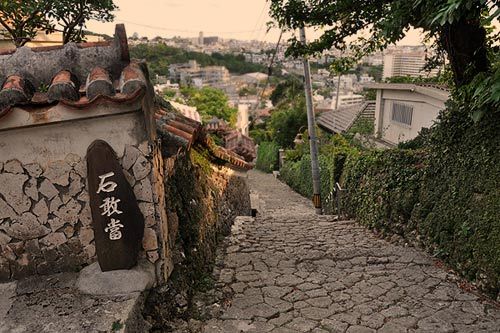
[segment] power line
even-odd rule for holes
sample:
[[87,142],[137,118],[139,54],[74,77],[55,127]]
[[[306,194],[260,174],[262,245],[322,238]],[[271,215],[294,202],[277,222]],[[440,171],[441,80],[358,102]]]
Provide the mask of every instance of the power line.
[[[158,30],[168,31],[171,32],[192,33],[196,34],[200,32],[198,31],[188,30],[174,29],[156,26],[138,23],[124,20],[121,20],[121,22],[134,25],[148,28]],[[263,28],[259,29],[242,31],[206,31],[206,33],[215,34],[236,34],[253,33],[257,31],[259,32],[265,30],[267,30]]]
[[[257,31],[257,27],[261,25],[261,29],[263,29],[262,27],[265,21],[264,13],[267,7],[267,1],[265,1],[262,9],[254,27],[254,30]],[[260,34],[258,33],[256,34],[255,35],[255,40]],[[252,33],[252,41],[254,38],[254,33]],[[263,18],[264,18],[264,22],[260,23]]]
[[281,30],[280,33],[275,49],[275,51],[272,56],[270,62],[268,69],[268,75],[266,83],[260,95],[257,100],[257,104],[256,104],[252,113],[255,113],[261,101],[262,100],[266,90],[270,83],[270,79],[272,74],[272,69],[276,56],[278,52],[281,41],[283,34],[283,30]]

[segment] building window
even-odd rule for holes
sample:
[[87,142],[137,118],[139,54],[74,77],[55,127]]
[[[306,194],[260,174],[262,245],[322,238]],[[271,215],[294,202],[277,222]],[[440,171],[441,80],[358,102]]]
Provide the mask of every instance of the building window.
[[406,125],[411,126],[412,122],[413,114],[413,107],[412,105],[395,102],[393,102],[392,115],[392,121],[398,123]]

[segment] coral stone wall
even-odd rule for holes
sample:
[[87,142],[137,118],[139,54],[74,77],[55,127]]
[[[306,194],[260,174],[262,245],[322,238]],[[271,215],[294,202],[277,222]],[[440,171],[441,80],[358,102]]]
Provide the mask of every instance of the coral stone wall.
[[[64,160],[54,161],[44,165],[33,163],[23,164],[17,160],[0,161],[0,276],[0,280],[18,279],[26,276],[76,270],[95,261],[96,257],[87,183],[86,161],[84,156],[68,154]],[[142,255],[154,263],[159,260],[158,223],[158,212],[155,205],[158,201],[158,197],[155,193],[150,151],[147,142],[135,146],[129,144],[125,147],[121,161],[126,176],[133,189],[145,218],[146,225]]]
[[[0,128],[0,281],[19,279],[26,276],[78,270],[97,260],[92,223],[87,182],[86,150],[93,141],[99,139],[106,141],[113,147],[139,203],[140,208],[145,218],[145,229],[143,241],[143,250],[140,255],[156,265],[158,281],[165,280],[163,263],[165,258],[163,234],[167,234],[163,182],[163,168],[159,148],[149,142],[145,124],[145,116],[139,103],[125,105],[103,107],[98,105],[85,111],[85,117],[64,122],[44,123],[29,127],[14,126],[18,121],[31,116],[26,110],[16,109],[1,120],[4,128]],[[82,112],[57,105],[48,111],[58,117],[82,116]]]

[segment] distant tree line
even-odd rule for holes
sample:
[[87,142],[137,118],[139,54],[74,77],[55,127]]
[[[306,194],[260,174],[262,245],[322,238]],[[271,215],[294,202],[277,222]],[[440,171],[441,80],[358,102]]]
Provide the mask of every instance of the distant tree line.
[[148,62],[151,72],[158,75],[168,75],[169,71],[168,68],[171,64],[180,63],[185,63],[191,60],[196,60],[202,66],[225,66],[231,73],[238,74],[243,74],[255,72],[262,72],[266,73],[267,69],[264,65],[247,62],[243,55],[213,53],[210,55],[199,52],[187,51],[179,48],[168,46],[164,44],[140,44],[131,48],[131,55],[133,58],[144,59]]

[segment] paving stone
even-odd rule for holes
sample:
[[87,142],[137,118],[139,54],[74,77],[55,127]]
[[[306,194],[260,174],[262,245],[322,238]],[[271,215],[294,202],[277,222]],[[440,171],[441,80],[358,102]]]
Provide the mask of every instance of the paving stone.
[[301,332],[306,332],[311,330],[317,326],[318,324],[317,322],[303,318],[294,318],[290,323],[286,324],[286,327]]
[[25,185],[24,191],[27,196],[35,201],[38,201],[39,197],[39,195],[37,187],[37,180],[33,178],[32,178],[28,180]]
[[0,232],[0,246],[6,245],[9,244],[12,239],[12,238],[8,236],[8,235],[1,231]]
[[144,250],[149,251],[158,249],[158,242],[156,233],[153,229],[149,228],[145,228],[144,233],[143,241],[142,242]]
[[260,303],[262,304],[258,304],[248,307],[245,311],[249,313],[249,314],[252,318],[257,317],[262,317],[268,319],[278,315],[279,313],[278,309],[276,309],[269,305],[264,303]]
[[219,260],[215,271],[220,287],[227,286],[230,308],[222,308],[221,316],[204,324],[204,332],[239,332],[237,325],[245,332],[295,332],[340,332],[345,333],[398,332],[475,332],[496,332],[500,326],[500,311],[497,307],[486,306],[475,296],[459,289],[456,285],[448,281],[449,273],[434,266],[428,255],[417,249],[399,246],[377,238],[370,231],[352,221],[328,221],[332,217],[316,216],[310,201],[291,191],[288,187],[271,176],[252,171],[249,177],[250,189],[259,195],[263,205],[256,219],[238,219],[233,227],[224,256]]
[[28,173],[31,177],[36,178],[40,177],[42,175],[43,171],[42,167],[37,163],[32,163],[30,164],[26,164],[24,167]]
[[262,291],[265,296],[271,297],[280,298],[293,291],[293,288],[291,287],[268,286],[267,286],[266,286],[262,288]]
[[254,295],[256,296],[245,296],[233,299],[232,306],[242,309],[245,309],[253,305],[259,304],[264,302],[264,301],[263,297],[259,295]]
[[45,237],[40,240],[40,244],[41,243],[46,246],[55,246],[55,247],[65,243],[67,240],[67,238],[65,234],[60,232],[55,232],[57,233],[51,233]]
[[122,167],[126,170],[130,170],[137,160],[142,154],[140,150],[133,146],[127,145],[125,148],[123,157],[122,162]]
[[346,332],[349,333],[374,333],[377,332],[373,329],[366,327],[357,325],[353,325],[348,328]]
[[[76,200],[72,199],[69,202],[55,211],[54,210],[54,214],[66,223],[68,223],[74,225],[78,221],[78,217],[82,207]],[[51,211],[52,209],[52,203],[51,205]]]
[[151,183],[148,179],[143,179],[143,180],[136,184],[134,188],[134,193],[136,197],[137,200],[145,202],[153,202],[153,192],[152,188]]

